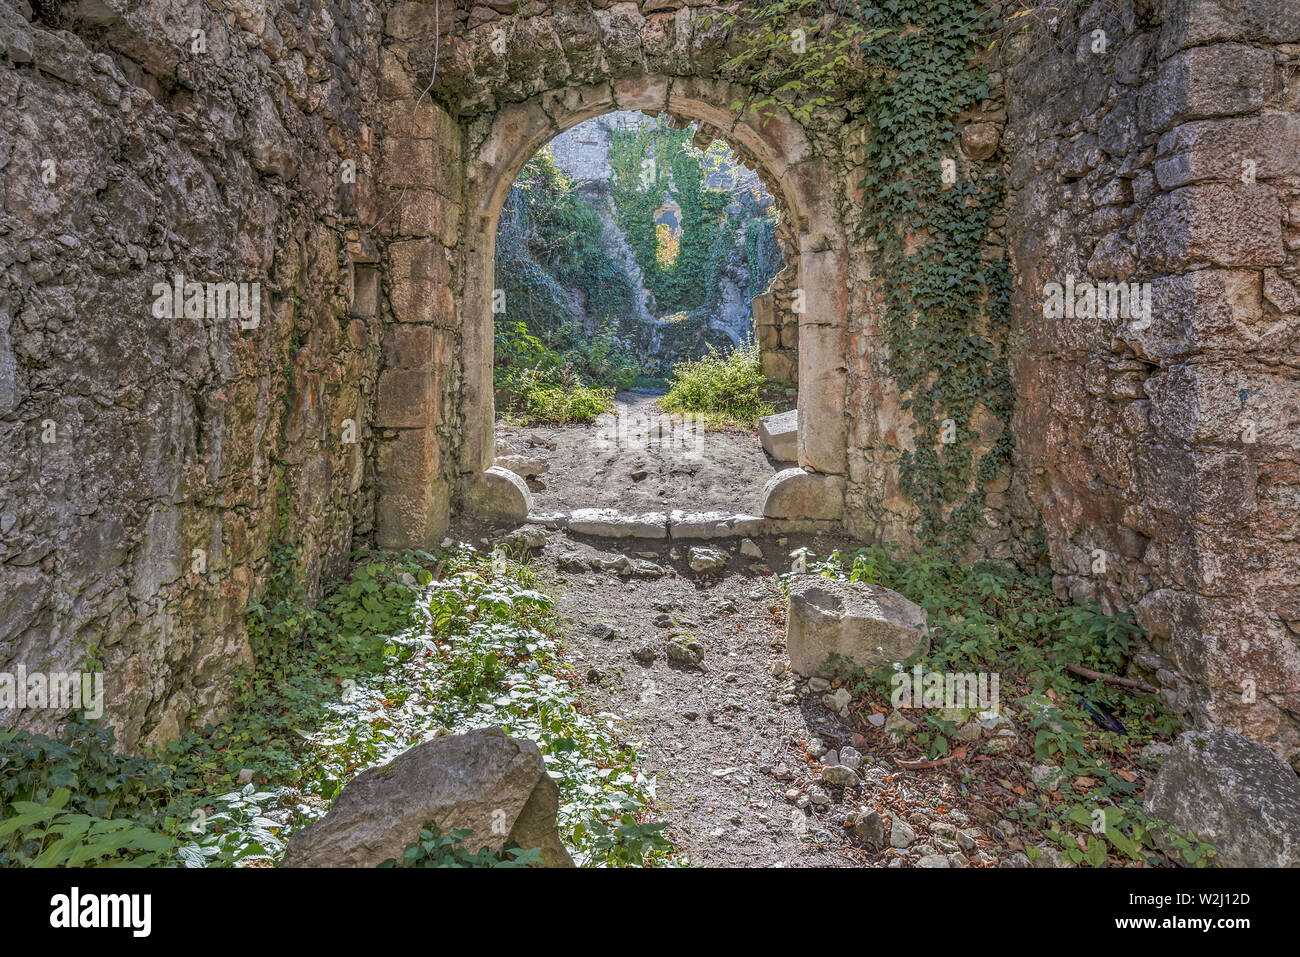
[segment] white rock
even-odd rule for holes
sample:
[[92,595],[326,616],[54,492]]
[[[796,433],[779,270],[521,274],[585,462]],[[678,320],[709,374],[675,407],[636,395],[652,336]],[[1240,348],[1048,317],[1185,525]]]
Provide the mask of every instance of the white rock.
[[901,595],[881,586],[850,582],[810,575],[796,578],[790,589],[787,635],[787,648],[793,670],[802,675],[814,675],[822,669],[833,654],[869,672],[890,663],[903,661],[927,648],[929,643],[925,611]]

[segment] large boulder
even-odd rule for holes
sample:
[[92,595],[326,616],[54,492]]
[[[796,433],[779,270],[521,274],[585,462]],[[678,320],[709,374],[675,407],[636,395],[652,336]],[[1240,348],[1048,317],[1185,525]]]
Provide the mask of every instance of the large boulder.
[[768,455],[776,462],[797,462],[797,410],[790,411],[760,418],[758,430],[762,446]]
[[928,648],[927,616],[920,607],[896,592],[880,586],[809,575],[797,578],[790,590],[787,631],[787,647],[792,669],[805,677],[818,674],[832,655],[838,655],[869,672],[882,666],[905,661],[911,656]]
[[523,848],[539,848],[546,866],[572,866],[572,861],[557,833],[558,787],[546,772],[540,751],[532,740],[508,737],[496,727],[436,738],[413,747],[385,765],[365,771],[344,787],[326,816],[292,835],[281,867],[374,867],[389,858],[398,859],[428,821],[436,824],[445,834],[457,828],[473,831],[464,846],[473,853],[484,847],[497,851],[510,841]]
[[1218,863],[1232,867],[1300,867],[1300,780],[1293,769],[1270,749],[1231,731],[1191,731],[1181,734],[1167,760],[1148,789],[1144,804],[1145,813],[1216,846]]

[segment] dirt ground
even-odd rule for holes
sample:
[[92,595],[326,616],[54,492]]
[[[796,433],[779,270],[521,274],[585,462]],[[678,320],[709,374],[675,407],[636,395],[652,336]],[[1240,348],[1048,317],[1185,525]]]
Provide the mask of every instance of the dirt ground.
[[[903,752],[884,728],[884,709],[857,702],[845,715],[824,704],[826,682],[812,683],[789,672],[785,646],[785,602],[778,587],[794,550],[806,546],[817,556],[858,545],[848,540],[791,536],[700,543],[726,552],[726,566],[708,575],[691,569],[688,544],[668,541],[601,540],[550,529],[530,560],[566,625],[565,650],[592,714],[610,714],[644,757],[643,771],[656,778],[657,802],[652,818],[668,822],[667,834],[693,865],[767,867],[800,866],[1029,866],[1022,851],[1028,839],[1006,816],[1027,786],[1023,739],[1010,729],[1006,759],[979,757],[981,774],[973,779],[962,766],[911,770],[897,762],[924,756]],[[595,425],[551,428],[499,426],[498,442],[524,454],[543,453],[550,469],[532,483],[538,512],[596,505],[630,511],[681,509],[756,510],[758,489],[773,470],[754,433],[712,432],[683,441],[669,439],[685,426],[653,408],[653,396],[622,394],[617,415]],[[862,761],[854,784],[832,788],[820,778],[830,752],[847,748]],[[461,523],[451,535],[487,548],[504,530]],[[699,642],[703,655],[698,664],[668,658],[673,637]],[[888,837],[871,840],[852,825],[870,810],[879,814]]]
[[[785,646],[785,603],[778,586],[793,550],[806,547],[816,556],[856,546],[847,540],[791,536],[761,540],[763,558],[742,557],[736,540],[708,543],[729,553],[727,566],[717,575],[700,575],[689,568],[687,551],[681,544],[601,540],[554,530],[530,561],[565,624],[564,650],[590,713],[608,715],[643,756],[641,770],[656,779],[657,804],[650,819],[668,822],[667,834],[691,864],[705,866],[792,867],[1029,866],[1022,852],[1029,836],[1004,817],[1029,785],[1022,755],[979,766],[981,777],[973,781],[964,766],[910,771],[897,761],[924,755],[901,751],[881,725],[885,714],[858,709],[843,717],[823,704],[824,690],[789,672]],[[829,752],[850,747],[861,755],[860,775],[854,785],[832,788],[819,778]],[[875,810],[886,824],[891,838],[864,842],[851,828],[862,812]],[[700,643],[704,656],[698,665],[670,660],[666,646],[678,634]],[[450,535],[486,549],[501,531],[461,524]],[[622,555],[658,567],[659,577],[621,574],[615,569]],[[890,846],[893,834],[910,834],[905,847]],[[960,852],[954,831],[969,831]]]
[[521,427],[498,422],[496,433],[499,454],[508,450],[544,459],[550,470],[528,481],[536,510],[543,512],[580,507],[608,507],[630,512],[719,509],[756,515],[762,486],[777,469],[763,451],[756,430],[706,430],[679,414],[664,413],[654,405],[659,393],[625,392],[616,396],[615,412],[600,416],[593,425],[537,426]]

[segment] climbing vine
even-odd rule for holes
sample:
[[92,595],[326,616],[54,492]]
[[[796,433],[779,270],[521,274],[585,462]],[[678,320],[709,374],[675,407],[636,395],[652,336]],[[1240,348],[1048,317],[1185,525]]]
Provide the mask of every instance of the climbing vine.
[[[730,61],[729,68],[761,92],[750,106],[759,109],[779,102],[806,124],[829,110],[843,111],[852,141],[864,144],[861,219],[852,225],[857,241],[875,245],[889,368],[915,427],[916,445],[901,456],[901,486],[920,510],[922,538],[957,545],[969,539],[983,500],[982,486],[1010,460],[1012,399],[1006,357],[1009,280],[1005,262],[986,258],[982,253],[1005,188],[999,173],[983,175],[962,166],[954,144],[957,115],[988,96],[987,76],[977,62],[998,24],[980,0],[883,0],[877,3],[781,0],[750,6],[732,18],[734,32],[748,38],[745,49]],[[976,461],[981,409],[1003,425],[998,437]]]
[[761,294],[767,291],[772,280],[783,264],[776,238],[776,211],[774,207],[768,215],[750,220],[745,225],[743,238],[745,257],[749,271],[749,288],[752,294]]
[[[730,191],[707,187],[702,154],[690,147],[690,129],[672,129],[662,122],[638,128],[614,130],[609,162],[615,174],[611,186],[617,220],[642,271],[647,289],[653,294],[656,313],[694,312],[710,306],[718,297],[720,272],[730,253],[736,226],[726,209],[734,201]],[[661,255],[662,244],[654,215],[667,194],[681,207],[680,231],[676,235],[677,249],[672,257]]]

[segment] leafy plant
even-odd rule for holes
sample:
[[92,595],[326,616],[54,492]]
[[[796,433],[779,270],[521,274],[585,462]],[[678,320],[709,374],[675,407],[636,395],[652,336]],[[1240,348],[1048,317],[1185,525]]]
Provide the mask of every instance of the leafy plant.
[[671,373],[669,391],[659,402],[667,410],[700,414],[719,423],[752,426],[760,416],[773,413],[773,407],[763,399],[762,392],[765,381],[761,371],[759,351],[756,343],[734,349],[725,355],[710,348],[707,354],[696,360],[679,363]]
[[57,788],[45,802],[15,801],[12,805],[12,815],[0,822],[0,856],[10,865],[33,867],[75,867],[132,865],[144,867],[167,863],[175,848],[175,838],[143,827],[128,819],[110,819],[67,810],[71,793],[68,788]]
[[463,843],[473,835],[469,829],[455,829],[443,836],[437,825],[431,822],[421,829],[418,839],[404,849],[401,860],[389,859],[377,865],[382,868],[438,868],[529,867],[541,864],[540,849],[521,849],[515,846],[508,846],[496,853],[484,847],[474,854],[467,850]]

